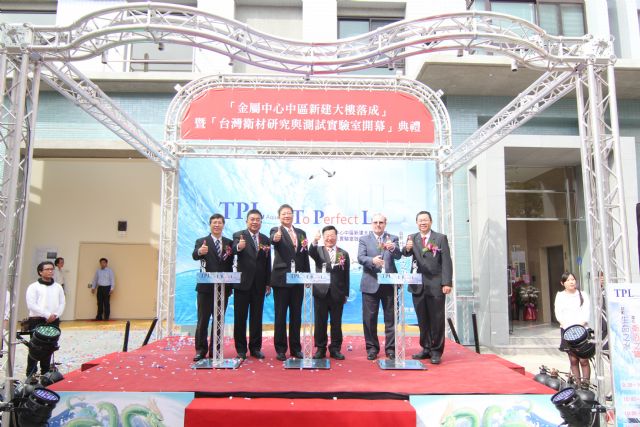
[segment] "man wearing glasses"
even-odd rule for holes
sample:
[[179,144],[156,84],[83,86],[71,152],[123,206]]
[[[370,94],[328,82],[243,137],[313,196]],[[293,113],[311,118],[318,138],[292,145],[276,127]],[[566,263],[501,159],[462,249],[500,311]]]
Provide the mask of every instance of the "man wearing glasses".
[[[60,284],[56,283],[53,278],[54,272],[54,266],[52,262],[48,261],[44,261],[37,266],[38,280],[28,286],[26,293],[26,301],[29,313],[29,317],[28,321],[29,329],[32,333],[39,326],[44,324],[59,327],[60,321],[60,317],[64,310],[65,306],[65,298],[63,289]],[[26,376],[29,376],[36,373],[38,361],[28,356]],[[50,360],[40,360],[41,375],[47,373],[50,369]]]
[[358,263],[364,267],[360,285],[362,296],[363,326],[368,360],[375,360],[380,350],[380,346],[377,334],[377,321],[380,302],[382,302],[385,327],[385,355],[390,359],[395,359],[394,302],[394,291],[393,286],[379,285],[376,274],[383,272],[390,273],[397,273],[394,260],[402,258],[399,246],[398,237],[385,232],[387,221],[386,217],[381,214],[375,214],[372,220],[372,232],[359,238],[358,257]]

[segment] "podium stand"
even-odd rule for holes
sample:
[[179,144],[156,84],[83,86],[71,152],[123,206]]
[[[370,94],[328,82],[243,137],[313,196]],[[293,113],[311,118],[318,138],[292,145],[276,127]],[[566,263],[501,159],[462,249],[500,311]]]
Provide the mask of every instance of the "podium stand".
[[405,335],[406,331],[405,312],[404,284],[418,284],[422,283],[422,278],[420,274],[414,273],[378,273],[378,283],[381,285],[392,285],[394,288],[394,314],[395,336],[395,360],[383,359],[378,360],[379,367],[384,370],[428,370],[419,360],[405,360]]
[[330,273],[286,273],[286,283],[293,286],[303,285],[304,289],[302,309],[301,339],[303,359],[287,359],[284,363],[284,369],[330,369],[330,362],[327,358],[321,359],[313,359],[312,354],[314,346],[314,341],[313,330],[314,326],[313,309],[313,298],[312,294],[313,284],[330,284]]
[[192,369],[237,369],[241,364],[243,359],[224,359],[223,353],[224,349],[225,299],[225,284],[232,283],[240,283],[241,272],[199,272],[197,275],[197,283],[210,283],[214,288],[213,298],[214,306],[212,323],[209,345],[211,349],[211,358],[202,359],[191,365]]

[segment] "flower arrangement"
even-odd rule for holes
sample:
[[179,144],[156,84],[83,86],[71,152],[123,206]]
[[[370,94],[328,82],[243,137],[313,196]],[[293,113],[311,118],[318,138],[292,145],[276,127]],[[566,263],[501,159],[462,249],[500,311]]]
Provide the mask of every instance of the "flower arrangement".
[[422,253],[423,255],[427,253],[427,252],[431,252],[435,258],[438,252],[441,252],[441,248],[439,248],[435,242],[436,241],[429,241],[426,246],[422,248]]
[[306,251],[308,248],[308,241],[306,237],[304,236],[302,236],[301,245],[301,251]]
[[538,303],[539,295],[539,290],[535,287],[531,285],[526,286],[522,286],[519,291],[520,299],[523,306],[528,307],[536,308]]
[[231,245],[227,245],[227,246],[223,248],[223,250],[222,259],[225,260],[231,256],[232,254],[232,249]]
[[265,254],[268,254],[270,250],[270,245],[259,244],[259,252],[260,250],[265,252]]
[[338,252],[337,255],[337,263],[343,270],[345,267],[346,257],[344,252]]

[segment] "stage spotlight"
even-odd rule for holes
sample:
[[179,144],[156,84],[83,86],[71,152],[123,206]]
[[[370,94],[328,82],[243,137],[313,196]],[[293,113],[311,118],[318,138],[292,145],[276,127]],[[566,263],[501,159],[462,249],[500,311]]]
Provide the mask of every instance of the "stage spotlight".
[[53,368],[50,371],[40,376],[40,384],[45,387],[46,387],[60,381],[64,379],[64,376],[57,369]]
[[158,50],[160,51],[164,51],[165,47],[165,44],[163,42],[159,42],[157,46]]
[[511,62],[511,71],[513,72],[517,72],[518,70],[518,64],[516,60],[514,59],[512,59]]
[[40,362],[50,360],[52,353],[59,349],[58,342],[61,332],[58,327],[51,325],[38,325],[33,331],[30,342],[27,345],[29,349],[28,356],[31,358]]
[[582,359],[588,359],[594,356],[595,352],[595,344],[593,340],[593,331],[589,329],[588,331],[583,325],[573,325],[564,330],[563,337],[569,347],[570,351],[578,357]]
[[593,405],[588,404],[579,397],[575,389],[571,388],[565,388],[552,396],[551,400],[560,413],[562,418],[569,427],[582,427],[591,425],[592,418],[594,417],[594,413],[592,410]]
[[22,427],[42,427],[48,425],[48,421],[55,407],[61,398],[57,393],[45,388],[35,388],[29,395],[25,397],[17,409],[18,415],[17,414],[18,425]]
[[101,63],[106,65],[108,62],[108,55],[107,51],[103,51],[101,55]]

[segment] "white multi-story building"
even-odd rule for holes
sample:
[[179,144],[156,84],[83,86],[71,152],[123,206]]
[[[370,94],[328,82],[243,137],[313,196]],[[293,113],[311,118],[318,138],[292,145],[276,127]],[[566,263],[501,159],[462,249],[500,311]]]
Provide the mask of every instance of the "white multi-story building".
[[[539,290],[538,322],[553,322],[553,300],[562,271],[575,271],[586,284],[593,275],[587,246],[576,100],[570,94],[470,161],[454,174],[454,231],[458,324],[470,326],[470,313],[477,312],[481,342],[489,346],[508,343],[510,319],[523,313],[510,313],[510,287],[519,281],[531,284]],[[122,314],[132,317],[153,317],[156,309],[155,292],[160,226],[160,169],[73,104],[43,85],[40,95],[20,284],[31,282],[36,263],[47,253],[65,257],[68,272],[66,320],[93,317],[94,304],[86,287],[100,257],[108,253],[119,258],[120,275],[136,273],[137,288],[123,291]],[[171,2],[241,22],[269,35],[309,42],[328,42],[368,32],[396,21],[471,10],[505,13],[533,22],[552,35],[572,37],[590,34],[597,38],[613,39],[619,121],[630,240],[636,242],[637,228],[634,211],[638,198],[638,145],[640,131],[640,0],[619,1],[561,0],[502,1],[370,0],[188,0]],[[271,73],[263,69],[187,45],[160,42],[124,45],[108,50],[100,56],[75,65],[159,141],[163,138],[165,113],[178,85],[204,75],[240,73]],[[405,75],[441,92],[451,119],[453,145],[460,144],[532,83],[542,73],[511,62],[507,57],[472,49],[411,56],[390,66],[365,70],[356,74]],[[42,25],[71,25],[76,19],[95,11],[132,2],[116,0],[1,1],[0,22]],[[630,258],[635,279],[638,275],[638,246],[632,243]],[[458,333],[466,343],[472,340],[471,329],[465,326]]]

